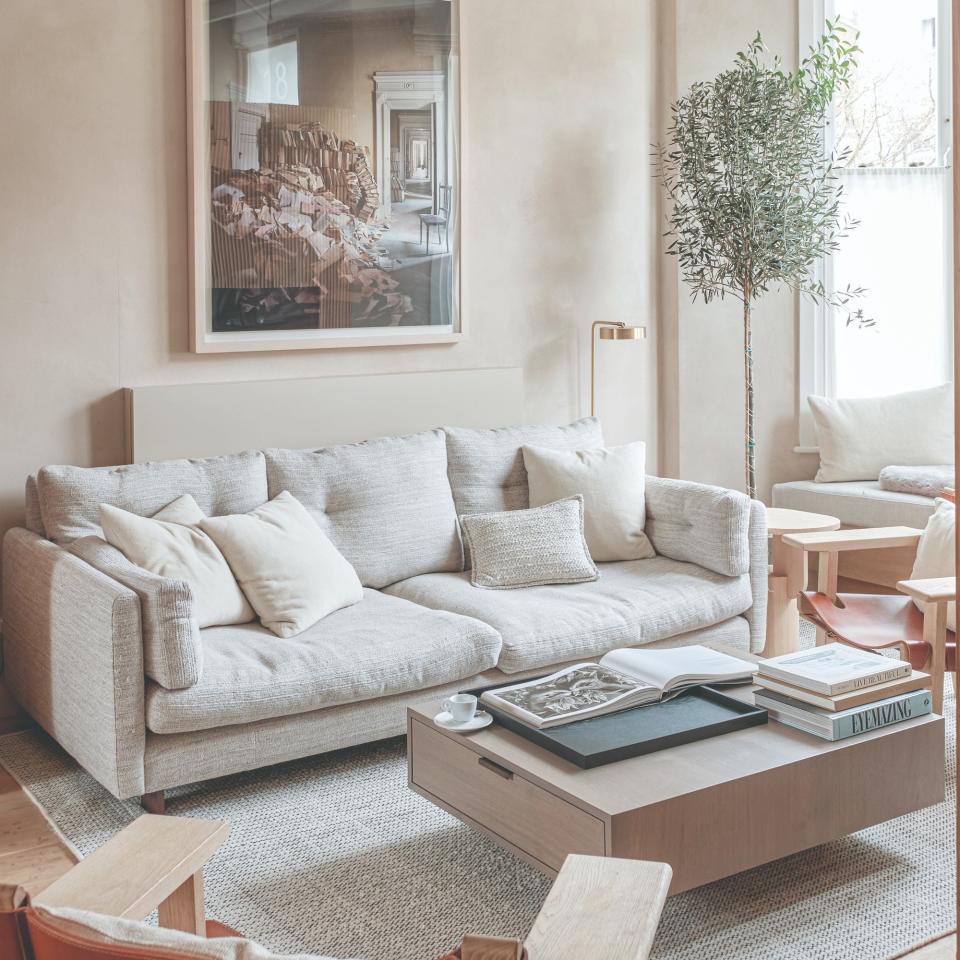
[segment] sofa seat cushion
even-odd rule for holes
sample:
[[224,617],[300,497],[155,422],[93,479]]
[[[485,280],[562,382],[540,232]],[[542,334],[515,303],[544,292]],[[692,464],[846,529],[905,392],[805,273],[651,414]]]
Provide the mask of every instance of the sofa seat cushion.
[[929,497],[881,489],[879,481],[839,482],[791,481],[773,486],[773,506],[823,514],[836,517],[846,526],[865,527],[906,525],[922,529],[934,512],[936,505],[934,500]]
[[155,733],[180,733],[246,723],[419,690],[475,675],[496,665],[501,644],[499,635],[487,624],[455,614],[431,609],[366,588],[361,602],[335,612],[293,638],[278,638],[259,624],[214,627],[201,631],[204,659],[203,678],[192,687],[175,692],[150,682],[146,692],[146,725]]
[[599,656],[617,647],[642,645],[722,622],[745,612],[753,604],[749,576],[727,577],[688,563],[661,558],[600,564],[600,579],[578,584],[541,586],[511,591],[480,591],[469,583],[469,574],[427,574],[389,587],[387,593],[436,609],[441,609],[485,621],[498,632],[504,642],[497,667],[507,673]]

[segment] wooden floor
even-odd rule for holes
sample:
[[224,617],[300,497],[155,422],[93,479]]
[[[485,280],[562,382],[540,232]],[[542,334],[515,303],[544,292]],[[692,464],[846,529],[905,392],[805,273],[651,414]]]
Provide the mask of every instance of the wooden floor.
[[61,876],[75,864],[76,858],[54,830],[41,810],[4,769],[0,766],[0,882],[24,887],[31,895],[35,895]]
[[957,951],[957,939],[956,934],[950,934],[913,950],[898,955],[898,960],[955,960],[960,955]]

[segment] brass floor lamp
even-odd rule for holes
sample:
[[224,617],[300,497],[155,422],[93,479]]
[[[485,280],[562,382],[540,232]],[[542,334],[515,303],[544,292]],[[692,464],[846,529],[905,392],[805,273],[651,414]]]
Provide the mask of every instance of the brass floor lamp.
[[631,326],[619,321],[596,321],[592,324],[591,335],[591,416],[596,415],[596,379],[597,365],[596,348],[598,340],[630,341],[646,339],[647,333],[646,326]]

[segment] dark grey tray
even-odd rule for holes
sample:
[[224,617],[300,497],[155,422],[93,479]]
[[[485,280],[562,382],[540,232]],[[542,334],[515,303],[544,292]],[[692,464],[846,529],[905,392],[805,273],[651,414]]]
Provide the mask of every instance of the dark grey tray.
[[[566,724],[544,730],[529,726],[487,704],[481,706],[502,726],[582,768],[590,768],[766,723],[767,711],[729,696],[712,687],[697,686],[670,700]],[[503,686],[499,684],[464,691],[478,696],[487,690]]]

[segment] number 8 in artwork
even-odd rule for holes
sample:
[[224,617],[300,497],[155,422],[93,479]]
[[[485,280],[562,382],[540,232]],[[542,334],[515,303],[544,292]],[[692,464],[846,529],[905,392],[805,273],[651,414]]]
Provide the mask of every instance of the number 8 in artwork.
[[286,63],[278,62],[275,68],[275,87],[274,92],[277,100],[284,103],[288,96],[289,88],[286,77],[287,71]]

